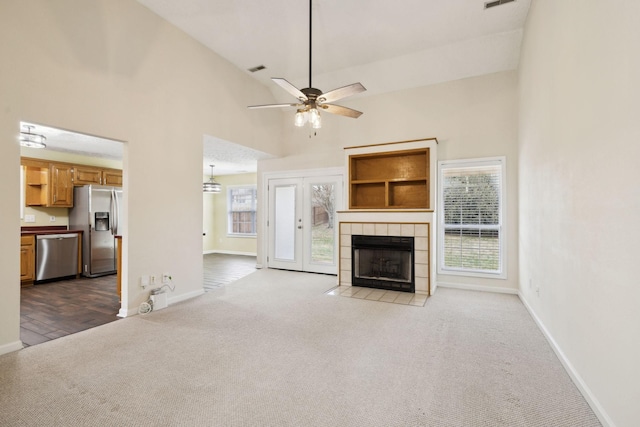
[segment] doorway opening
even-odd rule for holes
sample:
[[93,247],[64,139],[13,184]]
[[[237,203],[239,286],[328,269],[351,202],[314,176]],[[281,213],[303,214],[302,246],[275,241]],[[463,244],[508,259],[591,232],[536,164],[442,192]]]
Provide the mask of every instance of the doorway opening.
[[[35,123],[22,121],[19,128],[44,137],[46,148],[21,147],[20,173],[21,261],[21,339],[24,345],[33,345],[116,320],[128,296],[125,276],[122,272],[122,262],[118,263],[116,239],[126,233],[125,198],[119,196],[117,205],[122,209],[105,207],[98,216],[87,213],[87,227],[81,231],[70,213],[80,205],[78,192],[90,187],[94,189],[110,189],[122,196],[124,142]],[[38,245],[46,235],[50,237],[58,233],[61,239],[74,234],[78,236],[80,250],[64,255],[65,259],[75,257],[68,263],[77,265],[77,269],[58,274],[39,275],[54,264],[59,264],[61,254],[50,253],[49,262],[42,252],[51,245]],[[99,277],[91,278],[91,274],[85,274],[92,253],[101,257],[97,261],[111,265]],[[101,239],[105,245],[94,248],[90,239],[97,241],[96,229],[103,229]],[[89,218],[100,218],[93,222]]]
[[[259,160],[273,158],[270,154],[212,136],[204,134],[203,141],[202,175],[203,179],[203,273],[204,291],[210,291],[246,274],[248,264],[256,269],[257,243],[257,212],[258,206],[257,187],[258,183],[257,164]],[[213,180],[220,185],[214,191],[205,191],[205,184]]]

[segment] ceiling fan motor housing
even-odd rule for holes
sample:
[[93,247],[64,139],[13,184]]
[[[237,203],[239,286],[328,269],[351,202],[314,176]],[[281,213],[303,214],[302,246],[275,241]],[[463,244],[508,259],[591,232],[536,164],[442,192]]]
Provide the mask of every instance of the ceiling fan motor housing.
[[[317,101],[321,101],[324,99],[320,98],[318,98],[322,95],[322,91],[316,88],[304,88],[300,91],[307,97],[309,105],[310,104],[311,104],[315,105]],[[301,99],[302,102],[305,102],[307,100]]]

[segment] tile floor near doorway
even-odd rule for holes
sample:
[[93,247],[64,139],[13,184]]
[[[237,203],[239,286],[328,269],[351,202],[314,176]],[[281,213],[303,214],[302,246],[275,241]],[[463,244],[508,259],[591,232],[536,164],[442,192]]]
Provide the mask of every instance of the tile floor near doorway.
[[[58,281],[21,288],[21,339],[25,347],[34,345],[118,320],[117,314],[120,308],[120,304],[116,288],[116,275],[111,275],[91,279],[85,278]],[[203,255],[204,284],[205,291],[224,286],[255,271],[256,260],[255,256],[216,254]]]
[[86,278],[59,281],[35,285],[21,289],[21,340],[25,346],[34,345],[117,320],[117,316],[120,306],[116,288],[116,276],[112,275],[92,279]]
[[353,298],[390,303],[423,307],[425,304],[427,299],[427,295],[389,290],[383,290],[363,287],[349,286],[339,286],[327,292],[327,294],[332,295]]

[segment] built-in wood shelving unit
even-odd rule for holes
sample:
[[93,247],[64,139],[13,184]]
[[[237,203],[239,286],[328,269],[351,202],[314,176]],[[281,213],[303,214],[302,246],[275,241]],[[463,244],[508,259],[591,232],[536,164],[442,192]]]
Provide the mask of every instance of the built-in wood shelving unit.
[[349,168],[350,186],[349,209],[409,209],[414,208],[429,209],[429,182],[430,170],[429,148],[353,155],[349,156]]

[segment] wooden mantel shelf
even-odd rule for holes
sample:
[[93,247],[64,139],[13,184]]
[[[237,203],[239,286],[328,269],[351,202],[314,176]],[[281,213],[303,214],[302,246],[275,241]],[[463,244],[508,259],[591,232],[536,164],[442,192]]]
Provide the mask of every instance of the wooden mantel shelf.
[[439,144],[437,138],[433,137],[431,138],[427,138],[411,140],[391,142],[372,144],[357,146],[352,146],[342,148],[345,150],[364,148],[371,147],[378,147],[387,145],[402,144],[425,141],[433,141],[437,144]]

